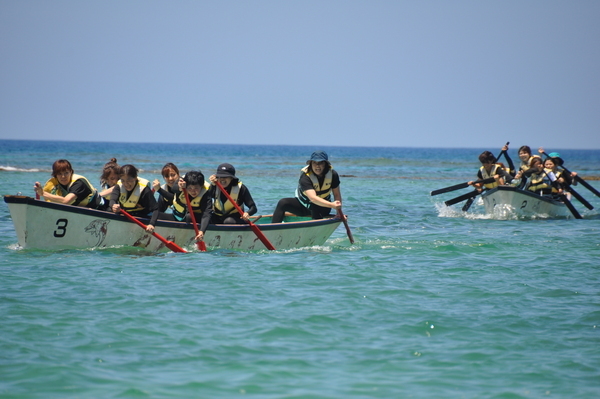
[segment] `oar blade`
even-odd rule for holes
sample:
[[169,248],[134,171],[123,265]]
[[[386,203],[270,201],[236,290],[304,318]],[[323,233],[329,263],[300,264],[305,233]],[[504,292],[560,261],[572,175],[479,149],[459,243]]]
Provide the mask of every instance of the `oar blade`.
[[345,216],[340,208],[339,210],[338,208],[338,216],[342,221],[346,230],[347,235],[349,240],[351,244],[354,244],[355,241],[354,240],[353,235],[350,229],[349,225]]
[[175,243],[171,241],[165,241],[165,246],[171,250],[171,251],[176,252],[183,253],[187,252],[187,251],[179,246]]
[[567,207],[570,211],[573,216],[577,219],[582,219],[582,217],[573,205],[564,194],[560,196],[563,202]]
[[[259,227],[250,221],[249,220],[249,224],[252,230],[259,239],[267,249],[271,250],[275,250],[275,248],[267,238],[262,232]],[[226,197],[234,206],[240,215],[243,215],[244,213],[242,209],[221,184],[217,181],[215,181],[217,186]]]
[[263,244],[269,250],[276,250],[275,248],[271,243],[266,237],[257,225],[251,222],[249,222],[250,227],[255,234]]
[[468,199],[476,196],[481,193],[477,190],[474,190],[474,191],[467,193],[447,201],[445,201],[445,206],[450,206]]
[[475,197],[470,197],[472,198],[469,198],[462,208],[462,210],[463,212],[467,212],[471,206],[474,201]]
[[[164,243],[166,247],[175,252],[183,253],[188,252],[173,242],[166,239],[155,232],[150,233],[160,241]],[[126,211],[122,209],[119,211],[130,220],[145,230],[147,226]]]
[[[196,223],[195,215],[191,204],[188,192],[186,188],[183,188],[183,190],[186,202],[187,207],[196,235],[198,235],[199,231],[199,229]],[[196,241],[197,248],[202,252],[206,252],[206,247],[203,241]]]
[[196,243],[198,250],[200,250],[202,252],[206,252],[206,246],[204,242],[205,241],[197,241]]

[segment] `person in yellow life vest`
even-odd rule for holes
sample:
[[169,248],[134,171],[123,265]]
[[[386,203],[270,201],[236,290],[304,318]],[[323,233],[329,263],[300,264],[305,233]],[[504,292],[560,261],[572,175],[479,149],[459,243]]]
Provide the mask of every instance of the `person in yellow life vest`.
[[480,183],[476,183],[470,180],[469,184],[474,186],[479,190],[488,189],[492,189],[496,187],[512,180],[512,176],[506,171],[502,164],[498,163],[496,158],[490,151],[485,151],[478,157],[482,165],[477,173],[477,178],[480,180],[484,180],[492,177],[496,180],[491,183],[487,183],[483,185]]
[[555,157],[548,157],[543,163],[542,167],[542,160],[532,162],[532,169],[536,170],[530,175],[529,182],[527,189],[540,195],[558,195],[563,193],[562,187],[570,185],[572,182],[570,176],[562,171],[558,170],[559,163],[562,163],[560,157],[557,153],[552,153],[558,155]]
[[[242,224],[249,220],[249,217],[257,212],[257,208],[248,188],[235,176],[236,170],[230,163],[223,163],[218,166],[216,174],[211,175],[209,179],[212,183],[210,195],[213,200],[213,213],[211,223],[216,224]],[[236,208],[228,199],[225,195],[213,182],[218,181],[240,207],[244,212],[241,216]]]
[[160,212],[165,212],[171,207],[172,207],[174,195],[174,186],[177,186],[180,179],[180,173],[178,167],[170,162],[164,165],[161,171],[161,174],[166,182],[161,186],[159,179],[155,179],[153,182],[153,190],[159,194],[158,203]]
[[[556,166],[558,167],[562,166],[564,162],[559,153],[557,152],[553,152],[549,154],[546,154],[543,147],[539,147],[538,151],[541,155],[545,155],[549,158],[553,159]],[[568,174],[562,170],[561,176],[565,179],[565,183],[560,183],[562,184],[573,185],[577,185],[576,176],[577,178],[577,172],[572,171]]]
[[113,189],[110,200],[110,209],[114,212],[118,214],[122,208],[133,216],[140,217],[150,217],[146,230],[153,233],[159,213],[157,204],[149,181],[138,176],[138,170],[134,165],[128,164],[121,167],[119,173],[120,179]]
[[101,199],[97,191],[89,181],[88,179],[83,176],[75,174],[71,164],[67,159],[60,159],[55,161],[52,167],[52,178],[48,180],[43,188],[39,182],[35,182],[34,189],[36,195],[45,200],[51,202],[86,207],[96,209],[101,205]]
[[541,157],[537,155],[532,155],[532,152],[530,147],[526,145],[524,145],[519,148],[518,154],[519,158],[521,161],[520,165],[519,170],[524,172],[528,170],[531,166],[531,163],[534,158],[538,158],[541,159]]
[[172,213],[160,213],[160,219],[164,220],[185,221],[187,223],[191,223],[192,219],[189,213],[185,194],[183,191],[184,187],[187,190],[190,201],[191,207],[195,217],[199,232],[195,240],[202,241],[211,219],[212,213],[212,201],[209,192],[211,188],[210,183],[206,182],[203,174],[199,171],[190,171],[182,178],[180,178],[178,184],[172,186],[174,195],[172,207]]
[[519,148],[518,153],[519,158],[521,162],[519,168],[519,169],[515,175],[511,185],[520,188],[524,188],[527,182],[527,177],[530,176],[533,171],[526,173],[531,168],[531,164],[534,159],[542,159],[537,155],[532,155],[530,146],[524,145]]
[[323,151],[314,151],[307,163],[307,165],[302,169],[295,198],[284,198],[279,201],[273,214],[272,223],[279,223],[283,221],[286,212],[292,213],[298,216],[310,216],[314,219],[322,219],[330,214],[331,209],[341,209],[342,203],[342,198],[340,188],[340,181],[338,173],[334,170],[328,159],[327,153]]

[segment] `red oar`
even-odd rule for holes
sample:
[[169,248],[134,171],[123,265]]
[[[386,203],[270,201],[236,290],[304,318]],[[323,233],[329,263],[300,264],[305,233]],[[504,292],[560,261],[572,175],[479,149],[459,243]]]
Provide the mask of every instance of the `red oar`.
[[[151,234],[166,245],[168,248],[174,252],[184,253],[188,251],[186,251],[175,243],[166,239],[155,232],[152,232]],[[137,224],[145,230],[147,226],[127,212],[121,208],[120,212],[133,222]]]
[[[275,250],[275,248],[262,232],[258,226],[251,221],[247,220],[248,223],[255,234],[260,240],[267,249],[271,250]],[[215,181],[217,186],[225,195],[228,199],[235,207],[240,214],[240,215],[245,214],[236,201],[234,201],[230,195],[221,184],[217,181]]]
[[[191,219],[196,235],[198,235],[199,231],[199,229],[196,223],[195,215],[192,207],[188,193],[186,188],[183,188],[183,190],[185,197],[187,205],[188,211],[190,214]],[[204,242],[205,241],[196,241],[197,247],[199,251],[205,252],[206,250],[206,246]]]
[[340,208],[337,212],[338,213],[338,217],[341,219],[344,224],[347,234],[348,237],[351,244],[354,244],[354,239],[352,233],[348,224],[345,216]]

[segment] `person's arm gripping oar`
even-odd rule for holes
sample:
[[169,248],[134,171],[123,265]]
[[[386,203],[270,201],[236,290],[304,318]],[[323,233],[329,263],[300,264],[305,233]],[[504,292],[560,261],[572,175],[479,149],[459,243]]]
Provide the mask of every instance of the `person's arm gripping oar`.
[[[184,253],[188,251],[186,251],[175,243],[166,239],[155,232],[150,233],[166,245],[165,246],[174,252]],[[124,215],[130,220],[146,230],[147,226],[127,212],[121,208],[119,212]]]
[[[259,239],[267,249],[271,250],[275,250],[275,248],[267,238],[262,232],[258,226],[251,221],[249,219],[247,222],[252,230]],[[230,195],[222,185],[217,181],[214,182],[221,191],[234,206],[241,215],[245,214],[241,208],[237,203]]]
[[[199,233],[199,229],[196,223],[195,215],[190,201],[189,195],[186,188],[181,189],[183,190],[185,196],[188,212],[190,213],[191,221],[193,225],[195,231],[196,237]],[[198,250],[205,252],[206,250],[206,246],[203,240],[197,240],[196,242]]]

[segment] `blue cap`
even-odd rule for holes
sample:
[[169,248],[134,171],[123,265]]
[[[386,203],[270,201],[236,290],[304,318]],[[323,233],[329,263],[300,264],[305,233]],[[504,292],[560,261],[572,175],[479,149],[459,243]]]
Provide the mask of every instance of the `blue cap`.
[[557,152],[553,152],[547,155],[551,158],[555,160],[558,166],[562,166],[562,165],[564,162],[560,156],[561,155]]
[[327,153],[323,151],[316,151],[312,153],[311,157],[307,162],[307,164],[311,162],[311,161],[320,162],[325,161],[329,163]]

